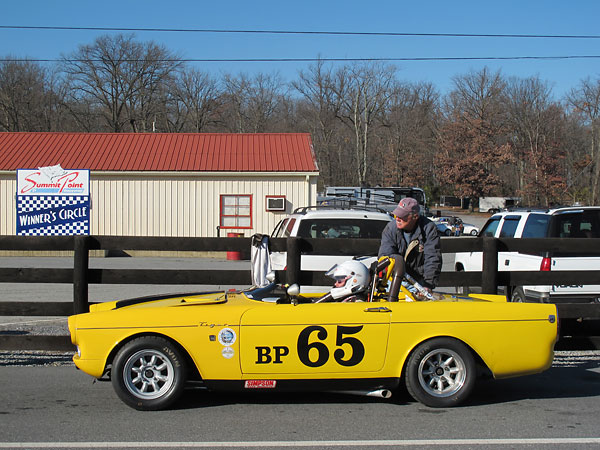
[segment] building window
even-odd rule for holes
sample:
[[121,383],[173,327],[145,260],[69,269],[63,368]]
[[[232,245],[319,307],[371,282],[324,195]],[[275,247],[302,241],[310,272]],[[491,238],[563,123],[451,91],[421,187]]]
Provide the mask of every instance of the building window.
[[247,229],[252,228],[252,217],[251,213],[252,209],[252,195],[221,195],[220,202],[220,224],[221,228],[242,228]]

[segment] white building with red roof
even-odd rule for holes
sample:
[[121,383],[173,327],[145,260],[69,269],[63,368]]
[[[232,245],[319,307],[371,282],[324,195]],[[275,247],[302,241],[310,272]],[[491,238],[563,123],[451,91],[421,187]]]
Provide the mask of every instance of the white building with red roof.
[[281,217],[297,207],[316,204],[318,169],[309,133],[265,134],[58,133],[0,133],[0,235],[14,235],[16,228],[16,169],[31,169],[59,165],[65,169],[90,169],[91,214],[90,235],[206,237],[225,236],[229,233],[240,233],[247,237],[255,233],[269,233]]

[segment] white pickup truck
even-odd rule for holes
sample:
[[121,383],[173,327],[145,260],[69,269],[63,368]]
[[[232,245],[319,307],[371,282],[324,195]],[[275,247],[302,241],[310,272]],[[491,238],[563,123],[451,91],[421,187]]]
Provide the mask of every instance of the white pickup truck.
[[[480,236],[515,238],[548,238],[553,237],[600,238],[600,207],[570,207],[547,210],[519,210],[503,212],[492,216],[481,229]],[[570,255],[536,255],[513,252],[498,252],[498,271],[563,271],[600,269],[600,254],[582,256]],[[600,303],[600,285],[528,285],[526,286],[509,286],[505,288],[508,300],[516,302],[530,301],[558,303]],[[482,252],[465,252],[455,254],[455,271],[482,271]],[[469,287],[457,287],[457,293],[467,293]]]

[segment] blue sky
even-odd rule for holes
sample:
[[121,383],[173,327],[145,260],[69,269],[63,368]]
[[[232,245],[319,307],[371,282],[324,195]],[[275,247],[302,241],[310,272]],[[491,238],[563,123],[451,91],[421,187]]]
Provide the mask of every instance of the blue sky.
[[[236,0],[206,1],[61,0],[43,1],[4,1],[1,8],[0,25],[88,27],[325,31],[493,34],[600,35],[600,2],[596,0],[570,2],[554,0],[452,1],[333,1],[323,0],[285,1],[240,1]],[[278,35],[137,32],[135,37],[141,41],[153,40],[185,58],[308,58],[463,57],[546,56],[600,55],[600,39],[532,39],[502,38]],[[505,75],[522,77],[537,76],[551,84],[556,99],[562,96],[586,77],[600,78],[600,58],[593,59],[496,61],[415,61],[394,63],[398,68],[398,78],[410,82],[432,82],[442,94],[452,89],[452,78],[486,66]],[[0,29],[0,57],[11,56],[41,59],[55,59],[75,51],[80,44],[90,44],[105,31],[56,31]],[[278,72],[288,81],[296,78],[298,70],[307,68],[310,63],[302,62],[271,63],[263,62],[222,62],[195,64],[199,68],[218,74],[224,72],[235,73]]]

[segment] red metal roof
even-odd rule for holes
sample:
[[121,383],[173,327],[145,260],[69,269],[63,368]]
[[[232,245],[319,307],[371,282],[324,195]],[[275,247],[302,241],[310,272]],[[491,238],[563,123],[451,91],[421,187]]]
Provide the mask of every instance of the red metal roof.
[[199,171],[252,172],[318,172],[310,135],[306,133],[260,134],[215,134],[105,133],[18,133],[2,132],[0,136],[0,170],[12,170],[42,167],[60,164],[65,169],[88,169],[96,171]]

